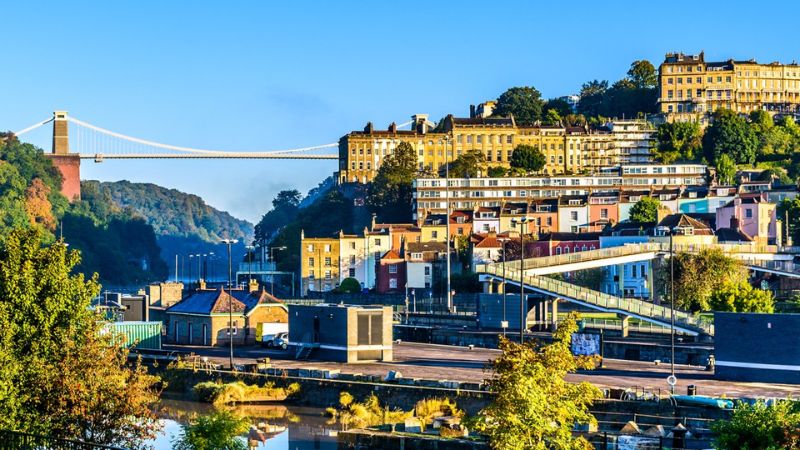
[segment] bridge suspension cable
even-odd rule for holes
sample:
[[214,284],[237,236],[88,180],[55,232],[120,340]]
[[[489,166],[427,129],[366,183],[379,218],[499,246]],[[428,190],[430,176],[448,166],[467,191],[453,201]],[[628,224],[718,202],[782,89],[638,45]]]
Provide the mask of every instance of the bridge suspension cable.
[[47,119],[43,121],[38,122],[32,125],[14,133],[15,136],[20,136],[36,129],[53,121],[54,117],[53,118],[52,116]]

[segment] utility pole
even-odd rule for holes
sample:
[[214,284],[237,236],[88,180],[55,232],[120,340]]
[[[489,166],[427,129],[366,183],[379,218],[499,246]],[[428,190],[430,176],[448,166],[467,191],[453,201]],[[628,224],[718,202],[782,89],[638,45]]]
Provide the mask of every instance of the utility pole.
[[449,165],[450,159],[448,153],[448,148],[449,136],[446,136],[443,141],[445,160],[445,170],[446,174],[445,183],[446,205],[446,215],[445,219],[447,247],[446,262],[447,266],[446,271],[446,283],[447,291],[446,296],[447,308],[449,312],[453,312],[453,307],[451,293],[451,255],[450,220],[449,187]]
[[235,239],[223,239],[222,243],[227,245],[228,257],[228,275],[229,319],[228,329],[230,354],[229,358],[230,362],[230,370],[235,371],[233,352],[233,331],[232,308],[232,300],[233,298],[231,290],[232,276],[232,258],[231,245],[239,241]]

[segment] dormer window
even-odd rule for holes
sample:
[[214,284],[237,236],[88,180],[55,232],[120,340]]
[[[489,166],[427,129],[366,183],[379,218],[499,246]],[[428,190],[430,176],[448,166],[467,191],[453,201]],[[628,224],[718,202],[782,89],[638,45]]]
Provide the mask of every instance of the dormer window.
[[421,260],[422,258],[422,253],[412,253],[411,258],[415,260]]

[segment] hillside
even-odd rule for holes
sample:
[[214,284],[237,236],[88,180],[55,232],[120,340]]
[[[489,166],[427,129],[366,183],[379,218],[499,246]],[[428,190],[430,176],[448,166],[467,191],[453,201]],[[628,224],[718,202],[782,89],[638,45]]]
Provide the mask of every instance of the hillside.
[[191,238],[197,238],[203,241],[214,243],[226,238],[250,239],[253,234],[253,225],[244,220],[238,219],[223,211],[218,210],[206,204],[201,197],[149,183],[134,183],[125,180],[116,182],[82,181],[82,192],[94,192],[109,199],[121,209],[129,209],[135,214],[145,218],[153,228],[157,236],[165,236]]

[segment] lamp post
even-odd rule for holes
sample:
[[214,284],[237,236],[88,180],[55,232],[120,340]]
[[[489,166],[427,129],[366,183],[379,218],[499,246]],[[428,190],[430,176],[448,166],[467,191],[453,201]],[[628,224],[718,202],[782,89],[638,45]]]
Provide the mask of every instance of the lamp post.
[[248,290],[250,284],[252,280],[252,257],[255,247],[251,245],[248,245],[244,247],[247,251],[248,261]]
[[506,260],[506,256],[505,239],[501,240],[502,262],[502,271],[503,289],[502,312],[502,320],[503,336],[506,336],[507,323],[506,322],[506,292],[507,288],[506,283],[506,268],[505,264]]
[[525,216],[518,220],[512,219],[512,224],[520,223],[520,241],[521,245],[520,252],[520,344],[524,343],[524,332],[527,327],[526,314],[526,310],[524,298],[524,244],[525,226],[528,220]]
[[231,291],[232,263],[231,246],[239,241],[235,239],[224,239],[220,242],[227,245],[228,259],[228,276],[229,318],[228,331],[229,335],[230,361],[230,370],[235,371],[233,356],[233,331],[232,308],[232,299],[233,297]]
[[279,246],[275,247],[269,247],[270,253],[270,261],[273,263],[272,272],[270,275],[270,281],[271,295],[274,296],[274,273],[277,267],[274,259],[273,250],[284,250],[288,247],[284,246]]
[[447,249],[446,258],[446,286],[447,290],[446,295],[446,303],[448,311],[452,312],[453,309],[451,293],[451,262],[450,247],[451,243],[450,236],[450,215],[449,192],[449,166],[450,158],[448,154],[448,143],[450,139],[450,136],[445,136],[441,142],[444,148],[445,168],[445,188],[446,212],[445,217]]
[[673,228],[665,227],[661,227],[661,231],[669,233],[670,273],[670,352],[671,356],[670,361],[670,386],[671,394],[674,394],[676,377],[675,376],[675,300],[674,277],[674,261],[675,255],[673,238],[676,232],[683,232],[683,227],[677,226]]

